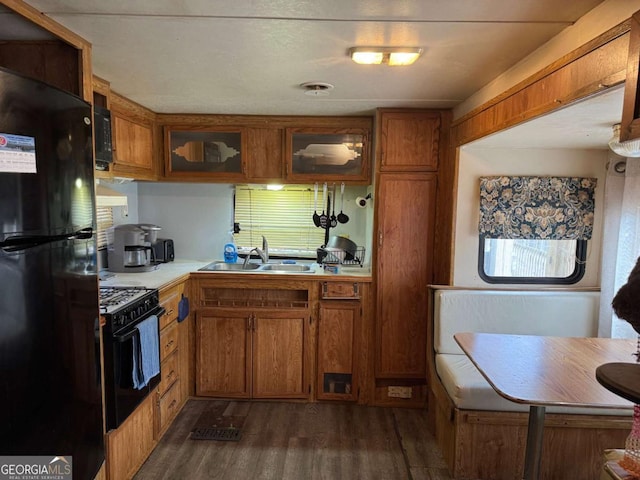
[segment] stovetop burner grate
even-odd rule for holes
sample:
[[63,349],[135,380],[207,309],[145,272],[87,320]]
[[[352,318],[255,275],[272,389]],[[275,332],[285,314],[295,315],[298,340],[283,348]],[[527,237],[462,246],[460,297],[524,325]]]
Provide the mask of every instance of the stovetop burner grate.
[[158,306],[159,302],[158,289],[142,287],[100,287],[100,313],[106,317],[107,323],[113,331],[118,328],[134,322],[143,317]]
[[124,305],[147,290],[146,288],[142,287],[100,287],[100,305],[106,307]]

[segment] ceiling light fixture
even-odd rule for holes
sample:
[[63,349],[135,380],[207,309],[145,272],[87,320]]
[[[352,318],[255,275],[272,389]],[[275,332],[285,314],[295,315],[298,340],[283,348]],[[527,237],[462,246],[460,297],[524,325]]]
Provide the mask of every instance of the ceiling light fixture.
[[608,143],[609,148],[615,153],[624,157],[640,157],[640,139],[634,139],[621,142],[620,139],[620,124],[613,124],[613,134]]
[[386,64],[390,66],[400,66],[411,65],[419,58],[424,49],[417,47],[353,47],[349,49],[349,55],[355,63],[362,64]]

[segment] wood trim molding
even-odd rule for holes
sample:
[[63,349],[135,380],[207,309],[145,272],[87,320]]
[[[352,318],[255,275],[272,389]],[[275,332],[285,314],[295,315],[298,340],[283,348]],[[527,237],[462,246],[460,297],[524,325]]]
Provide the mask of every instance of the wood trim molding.
[[620,24],[559,59],[538,72],[477,108],[452,122],[452,146],[458,146],[565,106],[570,103],[624,82],[626,74],[626,68],[629,39],[630,19]]
[[157,114],[158,125],[181,126],[205,126],[210,127],[220,125],[228,126],[259,127],[281,128],[306,127],[355,128],[372,129],[373,123],[373,116],[292,116],[270,115],[246,115],[224,114]]
[[490,108],[511,96],[534,84],[554,72],[568,65],[574,61],[596,50],[607,43],[629,32],[630,30],[631,20],[629,19],[574,50],[522,81],[483,104],[470,111],[464,115],[452,121],[452,127],[455,127],[482,112]]
[[151,123],[156,122],[157,114],[151,110],[117,93],[113,91],[110,91],[110,109],[117,112],[119,111],[124,113],[129,117],[137,118],[137,119]]
[[627,65],[626,78],[620,134],[620,140],[625,141],[640,138],[640,120],[637,112],[640,99],[638,88],[640,49],[640,11],[633,14],[631,21],[631,25],[629,45],[629,52]]

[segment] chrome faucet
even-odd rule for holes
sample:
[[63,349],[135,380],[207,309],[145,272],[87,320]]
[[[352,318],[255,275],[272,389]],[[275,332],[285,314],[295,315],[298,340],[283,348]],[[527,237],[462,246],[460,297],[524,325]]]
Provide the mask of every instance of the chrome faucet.
[[256,252],[260,256],[262,263],[266,264],[269,260],[268,243],[265,237],[262,235],[262,249],[256,247],[250,250],[246,256],[244,260],[242,268],[245,269],[248,262],[251,256],[251,252]]
[[261,256],[263,263],[268,263],[269,259],[269,256],[268,243],[266,238],[263,234],[262,239],[262,251],[264,255],[264,257]]

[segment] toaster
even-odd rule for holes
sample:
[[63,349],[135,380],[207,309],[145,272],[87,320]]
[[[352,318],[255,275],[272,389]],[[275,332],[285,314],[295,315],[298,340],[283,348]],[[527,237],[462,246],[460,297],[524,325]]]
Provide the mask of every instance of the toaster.
[[156,242],[153,245],[155,257],[156,262],[162,262],[164,263],[172,261],[175,259],[174,248],[174,243],[172,239],[158,238]]

